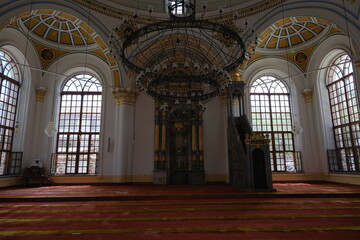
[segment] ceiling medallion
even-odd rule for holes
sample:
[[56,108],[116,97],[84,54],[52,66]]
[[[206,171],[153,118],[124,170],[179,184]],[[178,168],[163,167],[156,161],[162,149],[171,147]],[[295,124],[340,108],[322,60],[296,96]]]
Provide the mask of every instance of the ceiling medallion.
[[45,48],[41,49],[40,53],[41,59],[45,60],[46,61],[50,61],[54,59],[55,58],[55,54],[53,50],[49,48]]
[[[223,24],[195,18],[196,13],[194,4],[188,0],[169,1],[168,9],[170,20],[157,22],[146,25],[131,24],[131,19],[125,19],[120,26],[116,28],[110,38],[111,51],[115,58],[119,58],[130,70],[136,73],[136,84],[140,89],[155,99],[166,102],[173,106],[180,105],[189,105],[193,102],[205,102],[211,100],[226,89],[231,80],[230,72],[236,69],[244,60],[247,54],[243,39],[238,35],[246,28],[236,28]],[[201,7],[206,10],[206,3]],[[148,11],[151,15],[151,7]]]
[[303,51],[299,51],[301,52],[298,52],[294,55],[294,59],[296,63],[301,64],[303,64],[307,62],[308,58],[308,54],[305,52]]

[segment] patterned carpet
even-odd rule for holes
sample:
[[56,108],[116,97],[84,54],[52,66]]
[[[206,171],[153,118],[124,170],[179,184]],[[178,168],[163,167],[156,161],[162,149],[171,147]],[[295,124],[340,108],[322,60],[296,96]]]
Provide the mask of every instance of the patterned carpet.
[[81,240],[104,239],[108,240],[119,239],[169,239],[173,240],[226,239],[360,239],[360,186],[323,183],[279,183],[274,185],[278,192],[273,193],[245,193],[227,185],[184,186],[124,185],[109,185],[53,186],[34,188],[12,188],[0,189],[0,239],[35,240],[70,240],[77,239]]
[[97,185],[53,186],[36,187],[28,188],[17,187],[0,189],[0,201],[5,201],[18,200],[22,201],[29,200],[49,200],[53,199],[58,200],[73,200],[77,199],[82,200],[103,200],[133,200],[146,198],[149,199],[162,199],[181,198],[185,199],[204,198],[227,198],[255,196],[262,197],[271,197],[275,196],[279,197],[304,196],[320,196],[325,195],[328,197],[332,195],[350,197],[360,195],[360,186],[332,183],[317,182],[311,183],[274,183],[275,192],[271,192],[247,193],[228,185],[222,184],[198,185],[153,185],[149,184],[137,185],[123,185],[119,184]]

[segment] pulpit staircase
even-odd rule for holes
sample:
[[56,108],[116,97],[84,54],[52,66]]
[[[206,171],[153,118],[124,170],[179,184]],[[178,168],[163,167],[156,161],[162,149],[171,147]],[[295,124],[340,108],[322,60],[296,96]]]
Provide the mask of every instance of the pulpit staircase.
[[244,111],[244,82],[233,82],[228,89],[228,127],[227,131],[228,141],[229,180],[229,183],[234,186],[245,191],[274,191],[272,183],[272,176],[270,162],[269,139],[265,136],[259,133],[254,133],[251,125]]

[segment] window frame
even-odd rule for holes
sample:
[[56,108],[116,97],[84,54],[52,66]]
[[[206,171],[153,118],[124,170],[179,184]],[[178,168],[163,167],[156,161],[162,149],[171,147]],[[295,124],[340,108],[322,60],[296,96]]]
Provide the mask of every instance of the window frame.
[[[327,90],[328,97],[331,116],[331,122],[335,146],[335,150],[328,150],[329,168],[329,172],[339,172],[360,173],[360,135],[359,100],[359,96],[358,89],[355,77],[354,67],[350,57],[347,53],[342,53],[333,58],[331,62],[331,66],[328,70],[326,75],[325,86]],[[340,66],[345,64],[349,65],[345,68]],[[350,114],[350,108],[354,112]],[[342,72],[342,70],[348,71],[347,73]]]
[[[58,129],[56,141],[55,160],[56,163],[53,172],[54,175],[67,175],[71,174],[90,175],[96,175],[98,171],[98,161],[100,150],[100,142],[102,127],[102,123],[103,91],[102,84],[99,78],[92,74],[86,73],[77,73],[66,79],[61,88],[59,104],[58,120]],[[80,76],[86,76],[84,75],[91,77],[85,81],[89,82],[95,79],[96,83],[92,82],[101,90],[95,91],[84,91],[84,85],[82,91],[70,91],[64,90],[67,84]],[[90,121],[98,122],[94,125],[84,125],[84,119],[85,115],[91,115]],[[62,106],[66,101],[70,102],[70,107],[70,112],[63,112],[63,108],[69,107],[69,106]],[[71,109],[75,107],[71,104],[75,103],[80,103],[80,106],[74,106],[80,110],[72,113]],[[95,108],[98,110],[87,112],[85,109],[88,108]],[[78,120],[70,117],[75,114],[79,116]],[[59,150],[65,142],[65,151]],[[75,143],[76,146],[70,149],[70,143]],[[71,122],[75,123],[77,120],[78,126],[72,125]],[[70,101],[67,99],[64,100],[64,96],[70,97]],[[92,97],[91,103],[89,104],[88,98]],[[79,131],[74,131],[70,128],[77,128]],[[90,131],[83,131],[85,126]],[[79,98],[81,98],[73,101],[72,97]],[[82,149],[85,145],[87,150],[83,151]],[[65,121],[69,122],[67,126],[65,126]],[[91,151],[92,147],[98,151]],[[68,131],[63,131],[66,127]]]
[[[259,132],[263,134],[269,134],[271,140],[270,144],[271,164],[271,168],[274,173],[302,172],[301,160],[301,156],[300,152],[295,151],[295,137],[293,131],[293,113],[291,95],[290,89],[284,81],[277,77],[269,74],[258,76],[249,86],[250,108],[252,126],[254,132]],[[261,92],[255,92],[255,84],[260,81],[266,85],[265,81],[270,81],[269,86],[275,82],[276,82],[279,87],[281,85],[282,92],[272,92],[268,85],[266,88],[268,89]],[[259,108],[259,111],[254,111],[255,106]],[[285,106],[288,110],[286,111],[281,111]],[[277,107],[280,111],[273,112]],[[267,114],[268,118],[264,119],[263,116]],[[268,124],[264,126],[263,122],[268,122]],[[258,131],[256,128],[263,128]],[[266,107],[269,112],[265,112]],[[274,118],[277,114],[279,118]],[[288,123],[286,125],[282,124],[284,122]],[[280,123],[276,125],[275,122],[280,122]],[[286,159],[291,159],[291,161],[287,161]],[[257,87],[261,87],[259,83]],[[255,114],[259,116],[255,118]],[[284,155],[281,159],[280,155]],[[277,101],[273,101],[274,98]]]
[[[0,159],[0,176],[11,175],[16,175],[20,174],[21,168],[21,164],[22,158],[18,159],[12,159],[13,154],[12,153],[15,133],[16,131],[16,125],[18,110],[18,105],[20,100],[21,88],[21,78],[20,71],[16,65],[13,56],[9,53],[3,49],[0,49],[2,53],[7,61],[7,66],[11,65],[11,70],[13,70],[14,78],[9,77],[4,70],[5,70],[4,65],[2,65],[2,61],[0,62],[1,66],[0,70],[0,94],[1,96],[0,101],[5,95],[4,99],[8,99],[8,101],[4,101],[3,108],[4,109],[0,109]],[[9,69],[6,70],[10,73]]]
[[[168,4],[171,3],[171,5],[177,4],[181,4],[175,8],[175,12],[172,13],[172,14],[180,16],[186,14],[186,12],[185,1],[181,0],[165,0],[164,4],[165,6],[165,12],[169,12],[168,8]],[[180,12],[179,10],[180,8]]]

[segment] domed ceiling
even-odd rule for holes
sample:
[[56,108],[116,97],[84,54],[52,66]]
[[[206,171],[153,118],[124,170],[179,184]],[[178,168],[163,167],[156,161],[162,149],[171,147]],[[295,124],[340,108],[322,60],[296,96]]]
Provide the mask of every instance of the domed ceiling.
[[119,76],[116,61],[110,53],[105,41],[87,24],[74,16],[63,12],[49,9],[40,9],[32,12],[24,12],[16,16],[7,26],[8,28],[18,30],[23,33],[29,41],[31,41],[33,47],[37,50],[43,69],[46,69],[59,58],[66,55],[74,53],[88,53],[98,57],[114,68],[114,76]]
[[[151,0],[153,1],[145,0],[134,0],[130,1],[126,0],[108,0],[110,6],[110,2],[111,4],[112,2],[113,6],[125,6],[131,8],[139,9],[147,11],[149,5],[153,6],[155,11],[163,12],[167,5],[168,0]],[[218,10],[219,7],[228,7],[246,3],[255,4],[262,2],[266,2],[267,1],[259,0],[206,0],[207,8],[208,11]],[[203,1],[197,1],[197,4],[196,2],[197,7],[201,8]],[[101,1],[97,0],[97,2],[103,2],[105,1]]]
[[33,33],[42,38],[48,40],[52,42],[59,43],[70,46],[81,46],[90,45],[95,43],[94,39],[91,36],[92,31],[90,29],[86,24],[72,16],[62,13],[57,13],[50,10],[47,12],[41,12],[36,14],[21,18],[22,23]]
[[292,18],[288,18],[279,21],[273,24],[266,30],[260,35],[259,39],[260,43],[257,48],[268,50],[275,50],[284,49],[290,47],[294,47],[305,43],[314,39],[318,36],[327,33],[330,27],[325,20],[311,18],[309,17],[296,17]]
[[[110,0],[104,1],[96,0],[92,2],[104,3],[109,6],[116,8],[121,9],[125,7],[147,11],[150,4],[154,7],[154,11],[163,12],[167,5],[168,0],[151,0],[153,1],[145,0],[134,0],[130,1],[126,0]],[[237,5],[249,5],[258,4],[264,2],[272,2],[268,0],[206,0],[207,10],[210,11],[218,10],[219,6],[224,8]],[[196,6],[200,9],[203,1],[197,1]]]
[[295,63],[301,70],[306,71],[308,64],[308,60],[318,43],[332,35],[343,34],[343,32],[336,27],[336,25],[327,20],[321,18],[301,16],[296,17],[286,18],[278,21],[271,25],[259,35],[258,44],[255,51],[247,63],[242,65],[240,69],[244,69],[252,63],[262,58],[267,58],[271,56],[276,58],[287,59]]
[[[152,6],[153,12],[164,13],[167,11],[167,4],[168,0],[134,0],[130,1],[126,0],[91,0],[93,1],[85,0],[72,0],[87,7],[91,7],[92,9],[103,13],[112,16],[117,17],[128,14],[133,14],[135,10],[145,11],[147,13],[150,5]],[[205,0],[207,7],[205,12],[212,12],[217,14],[217,10],[220,8],[224,8],[224,13],[227,13],[235,11],[239,11],[239,15],[245,17],[265,10],[276,5],[281,4],[284,0]],[[192,3],[196,2],[196,9],[198,12],[202,11],[202,5],[204,1],[197,1],[191,0]],[[174,2],[175,0],[171,1]]]

